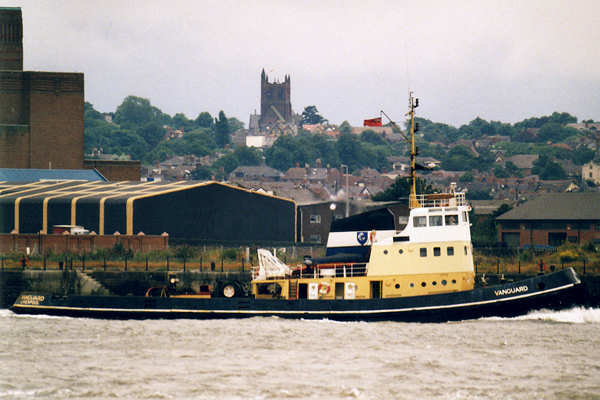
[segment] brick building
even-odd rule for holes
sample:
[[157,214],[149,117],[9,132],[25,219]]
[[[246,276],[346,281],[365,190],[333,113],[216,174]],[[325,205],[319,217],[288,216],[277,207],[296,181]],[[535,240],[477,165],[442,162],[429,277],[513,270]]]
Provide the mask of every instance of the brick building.
[[84,77],[82,73],[66,73],[23,71],[22,17],[20,8],[0,8],[0,99],[0,168],[30,168],[81,169],[83,165],[84,125],[83,119],[84,99]]
[[582,166],[582,170],[581,174],[582,180],[586,181],[587,180],[592,181],[595,185],[600,185],[600,163],[595,162],[591,160],[590,162]]
[[124,161],[120,160],[107,160],[85,159],[83,166],[84,169],[93,169],[97,171],[109,181],[139,181],[141,174],[141,164],[139,160],[128,160]]
[[558,246],[566,242],[577,244],[583,244],[589,242],[600,243],[600,193],[594,192],[584,193],[558,193],[543,195],[527,202],[503,214],[496,219],[498,223],[498,241],[512,247],[541,246]]

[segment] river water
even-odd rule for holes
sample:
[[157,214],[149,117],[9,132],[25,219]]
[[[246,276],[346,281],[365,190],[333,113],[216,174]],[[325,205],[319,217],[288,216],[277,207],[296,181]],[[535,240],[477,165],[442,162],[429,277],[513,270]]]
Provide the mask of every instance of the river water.
[[0,310],[0,399],[428,399],[600,399],[600,309],[575,308],[560,312],[540,311],[518,318],[505,319],[495,318],[438,324],[398,323],[387,322],[367,323],[255,318],[240,320],[115,321],[14,315],[9,310]]

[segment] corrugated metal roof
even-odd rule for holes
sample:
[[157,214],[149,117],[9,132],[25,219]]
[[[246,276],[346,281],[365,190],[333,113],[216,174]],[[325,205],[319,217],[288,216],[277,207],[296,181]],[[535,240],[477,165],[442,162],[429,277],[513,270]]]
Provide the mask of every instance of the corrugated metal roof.
[[106,181],[106,178],[100,174],[97,170],[93,169],[72,170],[68,169],[24,169],[0,168],[0,181],[9,182],[34,182],[44,180],[72,180],[95,181]]
[[[0,231],[19,233],[23,228],[25,232],[39,232],[47,233],[55,220],[60,219],[60,224],[68,223],[78,225],[78,204],[94,204],[92,215],[98,222],[97,231],[100,235],[105,234],[105,222],[110,223],[108,231],[113,233],[115,225],[122,226],[118,230],[129,235],[133,235],[134,225],[134,201],[139,203],[149,198],[156,198],[190,190],[211,187],[218,189],[228,188],[235,191],[248,193],[247,199],[261,197],[275,199],[287,203],[290,208],[295,209],[295,201],[281,197],[254,192],[224,183],[209,181],[181,181],[164,183],[131,181],[111,182],[72,180],[47,180],[31,182],[13,183],[3,182],[0,178]],[[80,215],[91,212],[79,210]],[[242,204],[229,207],[243,208]],[[250,206],[249,212],[256,212]],[[2,222],[3,213],[7,218]],[[57,211],[57,203],[62,211]],[[179,207],[173,203],[173,208]]]
[[542,195],[523,204],[499,216],[496,220],[596,220],[600,220],[600,193],[594,192],[587,192],[583,193],[558,193]]

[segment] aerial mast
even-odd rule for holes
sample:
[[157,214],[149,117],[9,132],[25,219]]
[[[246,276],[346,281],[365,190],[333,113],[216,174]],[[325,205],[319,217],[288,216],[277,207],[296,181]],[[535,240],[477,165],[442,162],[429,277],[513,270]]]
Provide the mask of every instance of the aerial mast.
[[417,153],[415,143],[415,131],[416,129],[414,117],[415,114],[414,109],[419,106],[419,102],[418,98],[414,98],[412,91],[409,94],[409,110],[408,114],[410,118],[410,163],[411,181],[411,185],[409,199],[409,208],[411,209],[420,207],[419,203],[416,196],[416,157]]
[[422,207],[421,206],[417,199],[416,192],[416,156],[418,153],[415,143],[415,132],[418,131],[418,125],[415,121],[414,115],[415,115],[414,109],[419,106],[419,102],[418,98],[414,98],[412,92],[409,92],[409,110],[406,115],[410,117],[410,133],[409,137],[403,134],[401,130],[393,120],[382,110],[380,111],[400,133],[405,140],[410,143],[410,178],[411,182],[409,198],[409,207],[410,209]]

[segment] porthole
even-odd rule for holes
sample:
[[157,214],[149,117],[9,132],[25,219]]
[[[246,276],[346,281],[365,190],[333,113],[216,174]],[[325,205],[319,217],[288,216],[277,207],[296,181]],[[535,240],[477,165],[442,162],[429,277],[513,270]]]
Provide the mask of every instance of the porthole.
[[436,280],[435,282],[434,280],[432,283],[433,286],[436,286],[437,284]]
[[456,284],[456,280],[454,278],[452,281],[452,284]]
[[422,287],[426,287],[426,282],[422,282],[421,285]]
[[445,280],[443,280],[442,279],[441,284],[445,286],[446,284],[447,286],[447,281]]
[[414,283],[410,283],[410,287],[413,288],[414,287]]
[[395,286],[396,289],[399,289],[400,288],[400,284],[396,283]]
[[399,249],[398,253],[401,254],[403,254],[403,250],[401,249]]
[[388,254],[388,250],[384,250],[383,252],[386,256]]

